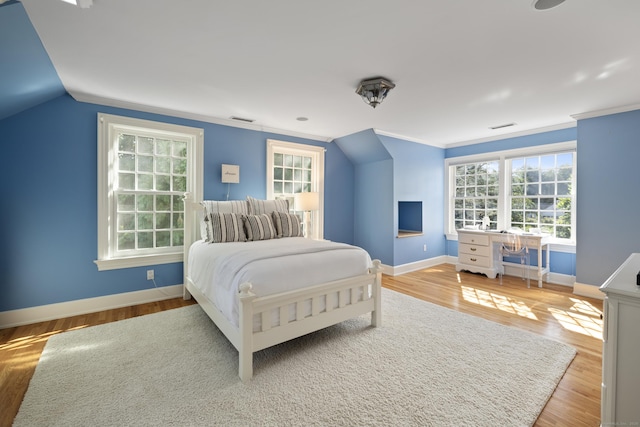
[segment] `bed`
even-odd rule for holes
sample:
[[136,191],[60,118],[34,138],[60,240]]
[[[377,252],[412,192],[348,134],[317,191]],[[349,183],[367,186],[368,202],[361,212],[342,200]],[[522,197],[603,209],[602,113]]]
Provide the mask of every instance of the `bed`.
[[287,201],[265,201],[249,198],[245,201],[195,201],[190,194],[185,194],[184,281],[184,299],[194,298],[239,353],[239,377],[245,383],[253,377],[253,353],[269,347],[370,312],[372,327],[381,325],[381,284],[382,268],[379,260],[371,260],[367,252],[355,246],[325,241],[316,241],[301,237],[299,220],[289,212]]

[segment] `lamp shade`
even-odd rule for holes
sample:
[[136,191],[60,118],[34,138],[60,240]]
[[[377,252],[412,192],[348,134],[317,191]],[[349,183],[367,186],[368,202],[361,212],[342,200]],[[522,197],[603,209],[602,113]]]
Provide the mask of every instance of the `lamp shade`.
[[315,192],[305,192],[301,193],[295,193],[294,198],[295,209],[299,211],[315,211],[319,209],[319,193]]

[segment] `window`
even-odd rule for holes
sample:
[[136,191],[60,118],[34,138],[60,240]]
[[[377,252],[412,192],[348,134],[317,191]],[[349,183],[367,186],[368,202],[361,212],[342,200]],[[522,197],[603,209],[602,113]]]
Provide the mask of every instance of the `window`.
[[574,141],[537,147],[496,152],[483,155],[446,159],[445,164],[448,174],[447,187],[445,191],[449,199],[445,206],[446,229],[449,236],[455,235],[455,230],[467,226],[473,226],[481,224],[485,216],[489,218],[489,229],[500,230],[517,227],[527,232],[536,227],[554,236],[557,243],[575,244],[575,185],[576,145]]
[[196,165],[195,158],[202,158],[203,129],[199,129],[122,117],[99,114],[98,154],[99,158],[98,179],[98,269],[102,270],[181,261],[183,254],[184,226],[184,206],[182,197],[186,191],[201,197],[201,168]]
[[510,222],[510,227],[518,227],[527,232],[532,228],[538,228],[561,239],[572,239],[573,223],[572,225],[574,198],[572,191],[574,175],[574,152],[569,152],[516,158],[509,160],[511,173],[510,188],[510,205],[511,209]]
[[324,151],[322,147],[271,140],[267,140],[267,199],[286,198],[289,202],[290,210],[302,217],[302,212],[294,212],[294,194],[302,192],[319,192],[319,210],[311,213],[311,226],[313,238],[322,238],[323,230]]
[[470,226],[482,223],[484,217],[488,215],[490,223],[489,229],[496,229],[498,218],[499,172],[499,161],[483,161],[456,165],[453,168],[455,175],[454,204],[454,221],[456,230],[465,226]]

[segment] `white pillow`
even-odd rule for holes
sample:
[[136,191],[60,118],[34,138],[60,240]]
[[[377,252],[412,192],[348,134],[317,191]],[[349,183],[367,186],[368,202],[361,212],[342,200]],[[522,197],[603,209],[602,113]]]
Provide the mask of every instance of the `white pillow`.
[[284,199],[270,200],[261,200],[253,198],[249,196],[247,197],[249,213],[250,215],[269,214],[275,211],[278,212],[289,212],[289,205],[288,200]]

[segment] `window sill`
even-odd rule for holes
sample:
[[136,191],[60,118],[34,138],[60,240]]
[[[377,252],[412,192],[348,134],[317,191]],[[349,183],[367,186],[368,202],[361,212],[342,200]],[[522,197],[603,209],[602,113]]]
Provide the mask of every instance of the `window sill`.
[[419,231],[415,231],[399,230],[398,233],[397,238],[404,238],[408,237],[417,236],[423,235],[423,232]]
[[137,267],[162,264],[165,264],[183,261],[183,252],[178,253],[154,255],[140,256],[125,258],[115,258],[99,260],[94,261],[98,268],[98,271],[102,271]]

